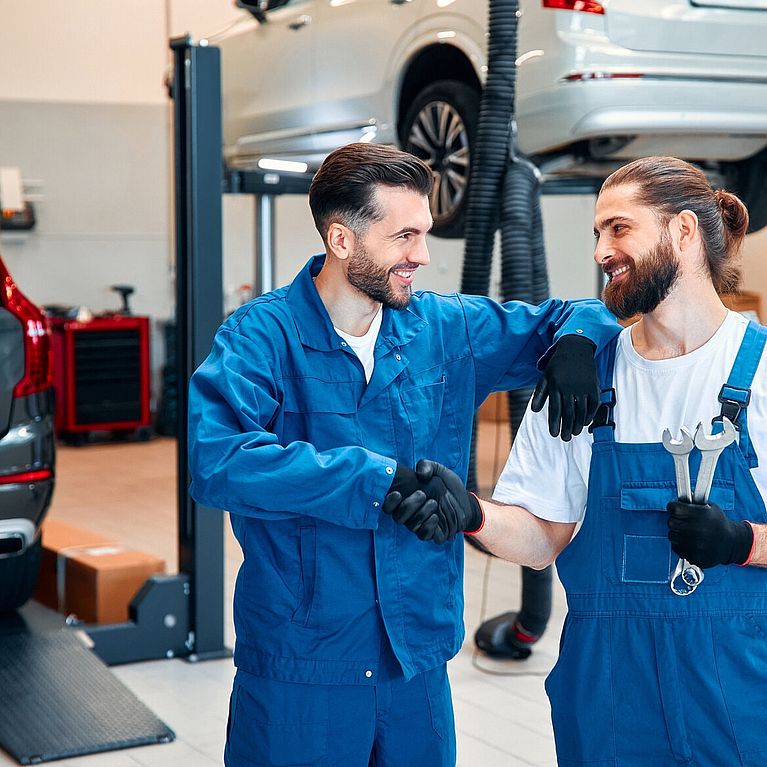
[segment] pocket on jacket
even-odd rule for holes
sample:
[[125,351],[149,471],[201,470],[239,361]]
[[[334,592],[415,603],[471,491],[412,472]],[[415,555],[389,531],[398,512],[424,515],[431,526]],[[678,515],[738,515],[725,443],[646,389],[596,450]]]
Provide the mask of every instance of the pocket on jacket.
[[299,553],[300,563],[300,578],[297,607],[290,621],[305,627],[309,624],[314,597],[316,580],[317,554],[317,528],[312,525],[305,525],[300,527],[300,549]]
[[441,370],[429,371],[429,377],[421,374],[418,379],[413,379],[403,386],[400,393],[404,411],[409,423],[412,442],[412,467],[423,458],[447,462],[448,468],[454,468],[460,460],[462,453],[458,429],[450,400],[447,379]]

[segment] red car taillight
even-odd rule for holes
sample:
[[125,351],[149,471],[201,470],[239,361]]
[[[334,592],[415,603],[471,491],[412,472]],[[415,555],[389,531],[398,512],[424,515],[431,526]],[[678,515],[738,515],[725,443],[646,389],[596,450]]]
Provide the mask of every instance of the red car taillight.
[[53,384],[52,349],[50,339],[50,332],[45,314],[22,294],[0,260],[0,278],[2,282],[2,293],[0,300],[5,308],[22,322],[24,333],[24,354],[25,360],[24,375],[14,388],[13,397],[25,396],[49,387]]
[[592,0],[542,0],[542,7],[549,8],[584,12],[598,14],[604,14],[604,9],[602,5]]
[[48,468],[43,470],[32,471],[15,474],[0,476],[0,485],[20,483],[32,483],[47,480],[53,477],[53,472]]

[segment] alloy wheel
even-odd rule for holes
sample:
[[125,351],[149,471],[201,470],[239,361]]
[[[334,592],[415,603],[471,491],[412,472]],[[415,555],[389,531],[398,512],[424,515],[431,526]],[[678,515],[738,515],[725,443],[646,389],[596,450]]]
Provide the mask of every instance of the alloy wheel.
[[424,105],[415,116],[407,137],[406,150],[423,160],[435,173],[435,181],[430,200],[431,211],[436,224],[451,218],[464,200],[469,179],[470,155],[469,137],[465,123],[456,109],[447,101],[435,100]]

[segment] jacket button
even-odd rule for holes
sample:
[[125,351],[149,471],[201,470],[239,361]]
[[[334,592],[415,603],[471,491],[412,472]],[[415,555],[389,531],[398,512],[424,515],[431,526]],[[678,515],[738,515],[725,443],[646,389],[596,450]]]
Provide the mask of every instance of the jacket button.
[[378,507],[380,505],[379,502],[375,502],[373,503],[374,507]]
[[402,359],[400,354],[396,354],[395,357],[398,361],[402,361],[400,360]]
[[371,670],[367,670],[365,673],[365,676],[368,678],[372,677],[372,672]]
[[390,466],[387,466],[385,470],[387,474],[391,475],[392,474],[394,473],[394,469]]

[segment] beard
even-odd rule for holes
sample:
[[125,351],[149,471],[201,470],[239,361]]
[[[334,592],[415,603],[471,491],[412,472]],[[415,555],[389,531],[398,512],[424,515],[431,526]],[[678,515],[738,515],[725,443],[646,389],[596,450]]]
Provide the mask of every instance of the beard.
[[673,247],[667,234],[663,233],[655,246],[638,261],[629,258],[619,261],[613,260],[611,266],[629,265],[631,269],[627,276],[616,284],[610,282],[603,290],[603,300],[607,308],[617,317],[624,320],[638,314],[646,314],[651,312],[667,297],[677,281],[679,270],[679,263],[673,251]]
[[391,283],[391,272],[398,268],[402,268],[406,265],[400,264],[390,269],[385,268],[378,264],[367,249],[361,243],[355,249],[349,261],[347,272],[347,280],[354,287],[372,300],[380,303],[384,306],[397,310],[405,309],[409,304],[411,299],[411,285],[405,285],[394,287]]

